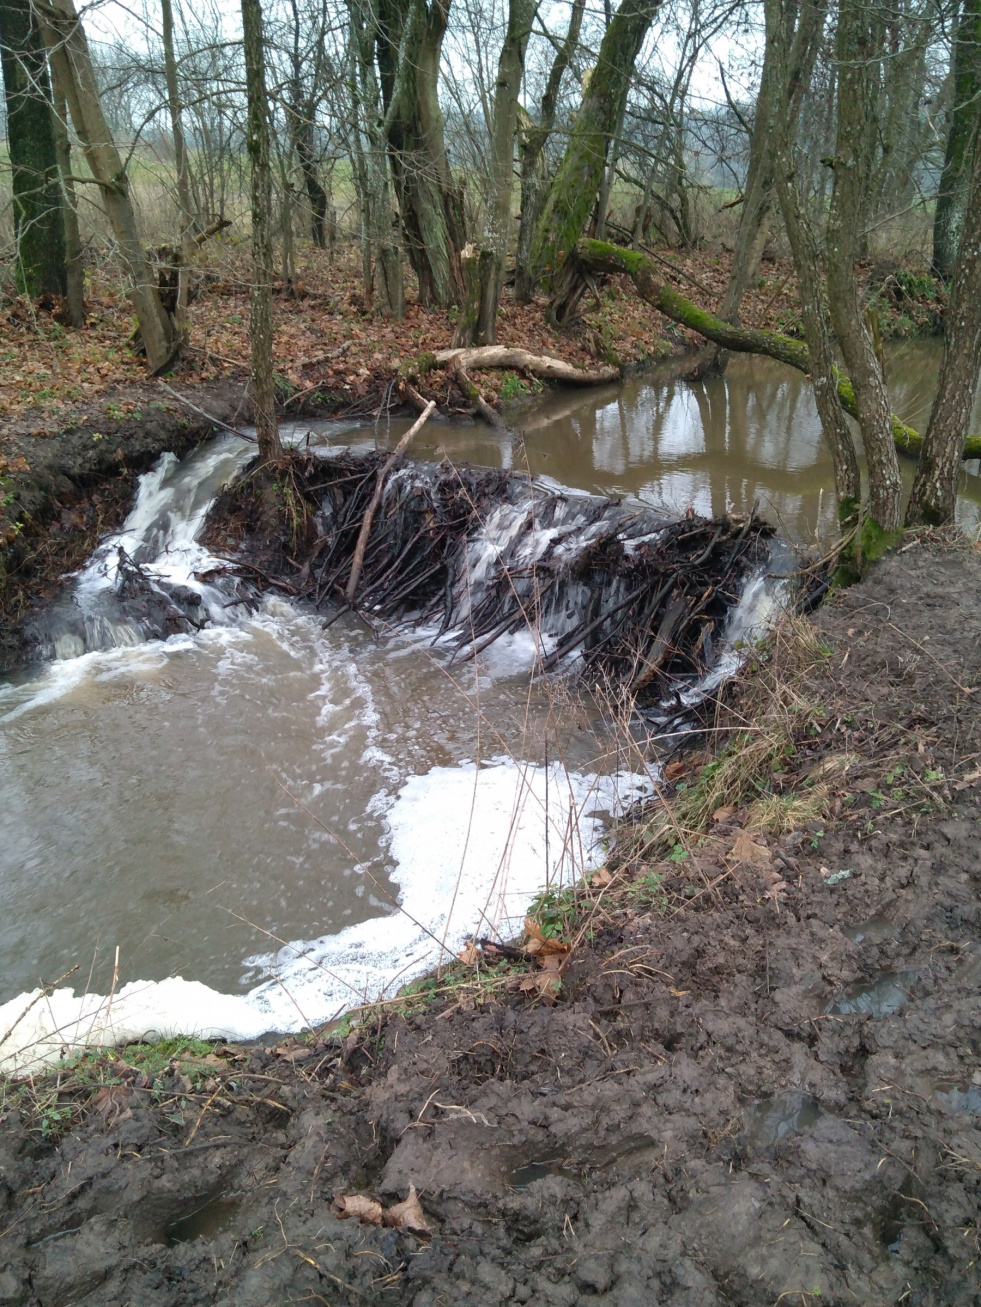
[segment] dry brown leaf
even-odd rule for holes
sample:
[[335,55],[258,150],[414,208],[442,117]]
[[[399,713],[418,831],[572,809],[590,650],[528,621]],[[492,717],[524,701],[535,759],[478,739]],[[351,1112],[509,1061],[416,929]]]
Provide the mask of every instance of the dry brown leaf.
[[386,1226],[411,1230],[419,1232],[429,1232],[430,1228],[427,1222],[416,1192],[414,1184],[410,1183],[408,1197],[402,1202],[394,1205],[384,1212],[383,1221]]
[[613,882],[613,876],[607,867],[602,867],[592,874],[590,881],[590,885],[594,888],[602,888],[607,886]]
[[669,992],[672,996],[678,998],[690,994],[691,990],[680,990],[670,987]]
[[712,813],[712,820],[715,822],[723,822],[729,820],[735,813],[735,808],[727,806],[721,806]]
[[544,942],[545,936],[540,925],[532,917],[526,917],[524,925],[526,933],[530,940]]
[[549,1005],[553,1005],[555,1001],[554,995],[561,983],[557,970],[543,970],[526,975],[520,982],[518,987],[520,991],[529,994],[537,994]]
[[97,1092],[92,1102],[93,1108],[103,1119],[108,1124],[115,1124],[132,1117],[132,1112],[129,1103],[132,1091],[130,1087],[125,1085],[103,1085]]
[[475,966],[481,959],[481,954],[472,941],[468,941],[465,946],[457,955],[460,960],[467,966]]
[[364,1224],[375,1225],[381,1225],[383,1221],[384,1211],[381,1203],[364,1195],[338,1195],[334,1200],[332,1207],[333,1214],[342,1219],[355,1218]]
[[771,857],[770,852],[766,847],[756,843],[746,832],[741,832],[736,838],[730,850],[729,856],[738,862],[747,862],[761,864],[769,862]]
[[665,779],[672,782],[677,780],[684,776],[687,770],[687,766],[684,762],[676,761],[665,766],[663,773]]

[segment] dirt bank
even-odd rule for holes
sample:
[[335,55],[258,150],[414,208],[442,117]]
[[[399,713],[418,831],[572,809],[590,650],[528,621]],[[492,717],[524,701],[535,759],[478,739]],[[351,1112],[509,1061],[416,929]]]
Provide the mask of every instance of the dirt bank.
[[[82,563],[102,536],[117,526],[131,506],[135,477],[148,470],[163,451],[181,455],[216,432],[216,423],[172,400],[161,402],[159,389],[149,385],[128,394],[125,415],[109,419],[96,407],[81,408],[69,428],[52,434],[35,420],[11,424],[4,432],[0,462],[0,673],[30,657],[23,626],[33,611],[64,586],[65,574]],[[248,421],[249,406],[244,385],[228,382],[202,387],[195,394],[195,403],[219,422],[231,423]]]
[[[492,959],[448,977],[399,1009],[375,1011],[360,1029],[253,1048],[135,1048],[6,1092],[0,1146],[0,1304],[259,1307],[294,1302],[493,1306],[508,1302],[653,1307],[976,1304],[980,1294],[978,1213],[981,1209],[981,940],[978,844],[981,705],[981,561],[976,550],[914,543],[820,613],[812,637],[794,636],[794,677],[770,703],[790,737],[765,787],[718,811],[707,841],[680,829],[674,850],[632,859],[606,884],[583,891],[574,914],[546,904],[539,916],[569,935],[585,922],[553,1007],[522,991],[523,965]],[[432,1235],[337,1218],[331,1207],[337,1195],[368,1194],[392,1205],[416,1185]],[[725,758],[675,774],[674,806],[724,772]],[[742,704],[759,710],[759,687],[779,671],[780,645],[746,682]],[[725,757],[746,757],[766,714],[752,720]]]

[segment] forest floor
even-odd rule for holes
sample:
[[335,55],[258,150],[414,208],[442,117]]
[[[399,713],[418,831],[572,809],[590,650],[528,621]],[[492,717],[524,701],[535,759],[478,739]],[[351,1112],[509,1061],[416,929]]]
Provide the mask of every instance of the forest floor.
[[242,1047],[202,1045],[132,1046],[5,1089],[0,1137],[0,1304],[273,1307],[288,1303],[596,1307],[968,1306],[981,1296],[981,865],[981,552],[969,543],[915,535],[809,621],[789,621],[744,673],[716,724],[714,753],[690,753],[669,772],[674,828],[649,813],[618,836],[619,855],[573,899],[539,904],[539,933],[571,943],[557,992],[538,962],[474,953],[402,999],[337,1030]]

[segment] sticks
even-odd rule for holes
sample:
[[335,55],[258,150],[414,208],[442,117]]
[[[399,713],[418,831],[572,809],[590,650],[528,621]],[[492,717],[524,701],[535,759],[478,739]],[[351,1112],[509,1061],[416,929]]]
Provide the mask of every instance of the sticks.
[[415,435],[423,426],[436,406],[435,401],[430,401],[426,409],[401,439],[395,449],[377,474],[375,490],[364,516],[354,553],[351,571],[346,590],[347,602],[352,605],[364,562],[365,553],[373,521],[382,497],[386,479]]

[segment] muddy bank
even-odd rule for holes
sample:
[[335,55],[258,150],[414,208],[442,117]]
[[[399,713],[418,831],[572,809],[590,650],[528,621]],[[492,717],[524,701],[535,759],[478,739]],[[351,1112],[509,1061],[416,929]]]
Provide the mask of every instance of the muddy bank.
[[[270,1306],[294,1301],[407,1304],[735,1304],[968,1304],[978,1301],[981,1185],[981,933],[977,845],[981,656],[981,566],[976,552],[912,545],[820,613],[793,696],[774,701],[774,711],[794,712],[794,750],[777,762],[765,800],[780,799],[787,827],[754,825],[752,795],[720,812],[708,840],[624,865],[577,910],[590,929],[577,940],[554,1007],[521,988],[528,963],[489,957],[347,1031],[244,1048],[136,1048],[4,1093],[0,1203],[0,1303]],[[331,1209],[337,1195],[371,1194],[389,1205],[405,1198],[410,1182],[418,1188],[431,1235],[338,1219]],[[690,758],[674,789],[704,783],[703,759]],[[559,904],[541,912],[565,931]]]

